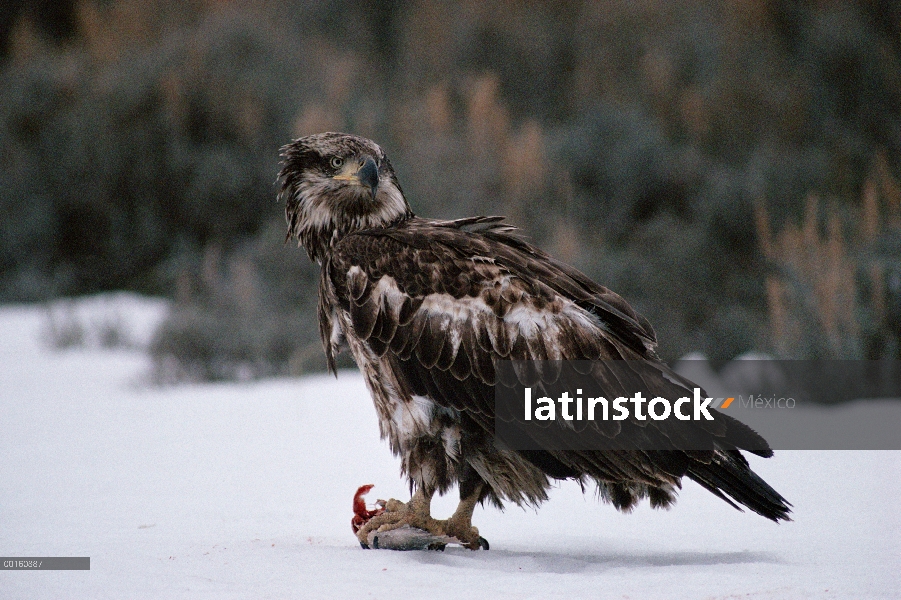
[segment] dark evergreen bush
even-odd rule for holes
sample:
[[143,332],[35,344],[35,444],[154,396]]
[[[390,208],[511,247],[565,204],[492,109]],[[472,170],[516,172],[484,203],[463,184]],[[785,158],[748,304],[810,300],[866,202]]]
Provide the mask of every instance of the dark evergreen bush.
[[721,360],[750,349],[775,350],[766,277],[781,267],[761,251],[754,207],[762,202],[776,231],[801,219],[807,194],[818,193],[851,233],[876,209],[880,241],[846,245],[861,269],[859,311],[868,355],[892,354],[898,336],[891,259],[884,249],[897,235],[891,184],[881,185],[873,204],[864,202],[865,183],[880,164],[880,181],[897,181],[901,163],[901,11],[891,2],[611,2],[511,3],[497,0],[458,7],[433,2],[229,3],[90,1],[60,4],[52,14],[17,4],[0,31],[4,54],[0,68],[0,301],[22,301],[119,288],[177,297],[176,309],[157,337],[153,353],[173,377],[211,378],[252,377],[316,368],[315,271],[301,251],[282,245],[282,208],[274,200],[278,147],[295,137],[324,130],[347,130],[374,138],[388,150],[415,211],[426,216],[457,217],[480,213],[506,214],[539,244],[621,293],[655,323],[668,359],[695,349]]

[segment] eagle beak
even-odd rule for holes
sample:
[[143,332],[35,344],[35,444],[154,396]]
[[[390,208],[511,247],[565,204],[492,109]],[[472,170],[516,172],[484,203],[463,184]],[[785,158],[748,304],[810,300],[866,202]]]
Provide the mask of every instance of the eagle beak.
[[370,189],[373,200],[376,196],[379,180],[378,168],[375,162],[372,158],[366,158],[366,159],[362,167],[358,170],[357,174],[360,184]]
[[374,200],[377,191],[379,180],[378,168],[373,158],[367,157],[355,173],[347,172],[353,169],[346,169],[332,178],[338,180],[351,182],[360,185],[369,189]]

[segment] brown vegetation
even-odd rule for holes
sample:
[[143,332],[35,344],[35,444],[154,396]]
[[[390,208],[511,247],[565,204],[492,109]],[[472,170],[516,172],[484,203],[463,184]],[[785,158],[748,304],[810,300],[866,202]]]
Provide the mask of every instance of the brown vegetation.
[[[4,54],[0,66],[0,299],[25,300],[124,288],[182,298],[157,347],[226,367],[200,368],[201,377],[227,377],[235,364],[253,363],[252,376],[312,367],[316,333],[309,326],[316,272],[301,253],[280,245],[281,209],[273,199],[278,147],[296,136],[336,128],[372,137],[388,150],[413,208],[428,217],[505,214],[539,244],[625,296],[656,325],[667,359],[695,349],[721,360],[754,348],[791,356],[896,356],[901,325],[897,184],[901,154],[901,11],[890,2],[706,1],[424,2],[282,2],[79,0],[56,3],[54,28],[40,10],[21,8],[8,32],[0,26]],[[221,273],[217,280],[203,275],[214,253]]]

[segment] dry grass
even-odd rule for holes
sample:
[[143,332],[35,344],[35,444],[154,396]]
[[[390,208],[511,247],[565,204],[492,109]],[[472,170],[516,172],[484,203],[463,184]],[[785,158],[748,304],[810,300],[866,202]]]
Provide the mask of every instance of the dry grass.
[[782,358],[838,358],[842,359],[881,358],[870,354],[867,334],[885,331],[887,297],[886,276],[889,264],[871,249],[884,235],[897,234],[901,228],[901,187],[891,175],[884,154],[879,154],[869,175],[863,184],[861,206],[844,223],[835,204],[824,202],[814,194],[808,196],[803,218],[799,224],[786,223],[776,235],[772,231],[768,212],[763,202],[755,206],[756,226],[761,252],[774,268],[765,281],[772,349]]

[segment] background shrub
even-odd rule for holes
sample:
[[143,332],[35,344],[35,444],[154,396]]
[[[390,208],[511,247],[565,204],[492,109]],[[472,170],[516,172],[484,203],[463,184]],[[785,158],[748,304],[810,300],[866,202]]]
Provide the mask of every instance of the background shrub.
[[[52,3],[5,2],[0,34],[0,300],[21,302],[121,288],[177,299],[152,348],[165,379],[253,377],[321,368],[314,313],[316,270],[299,250],[283,244],[283,217],[274,192],[278,148],[294,137],[325,130],[345,130],[371,137],[388,149],[414,210],[426,216],[453,218],[479,213],[505,214],[539,244],[624,295],[657,326],[663,356],[672,359],[694,349],[720,360],[754,349],[789,356],[898,356],[901,280],[898,270],[898,180],[901,150],[901,9],[889,0],[834,3],[776,2],[465,2],[454,5],[421,1],[255,2],[83,0]],[[830,308],[814,302],[813,275],[792,272],[802,250],[785,242],[799,226],[826,252],[842,252],[844,305]],[[836,330],[828,310],[839,311],[847,324]],[[813,193],[819,200],[814,212],[806,199]]]

